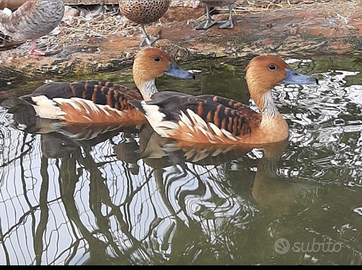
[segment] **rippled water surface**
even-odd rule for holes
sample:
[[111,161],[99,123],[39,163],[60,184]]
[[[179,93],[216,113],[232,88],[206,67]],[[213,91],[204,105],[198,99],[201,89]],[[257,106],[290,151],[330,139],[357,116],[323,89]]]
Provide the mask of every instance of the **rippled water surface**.
[[[50,264],[58,265],[95,264],[362,264],[362,150],[362,114],[362,62],[361,58],[331,57],[324,56],[307,59],[286,59],[297,71],[318,77],[321,85],[308,87],[280,86],[273,91],[276,104],[290,126],[290,139],[284,146],[277,145],[268,152],[258,149],[247,152],[235,150],[219,154],[212,149],[180,149],[155,135],[147,125],[140,130],[129,128],[100,135],[90,140],[74,138],[74,130],[47,133],[43,130],[49,123],[32,118],[25,107],[10,111],[0,106],[0,264],[21,265]],[[231,61],[217,59],[179,66],[200,70],[195,81],[182,81],[170,78],[161,78],[157,81],[160,90],[170,89],[194,94],[211,93],[233,98],[255,107],[249,96],[244,80],[245,60]],[[132,86],[129,69],[120,77],[116,74],[97,74],[92,78],[104,78]],[[10,85],[1,89],[23,94],[37,84],[29,81],[21,85]],[[82,133],[90,135],[95,131],[86,129]],[[9,105],[9,100],[2,100],[5,104]]]

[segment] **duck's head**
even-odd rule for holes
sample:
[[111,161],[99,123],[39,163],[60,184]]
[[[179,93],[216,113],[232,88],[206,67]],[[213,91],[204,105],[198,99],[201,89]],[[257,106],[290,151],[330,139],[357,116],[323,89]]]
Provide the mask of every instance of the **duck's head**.
[[259,56],[252,59],[248,65],[246,69],[246,79],[250,92],[252,96],[263,96],[273,88],[278,85],[282,83],[287,84],[297,84],[301,85],[306,84],[318,84],[318,79],[298,73],[295,71],[286,63],[280,58],[276,56]]
[[164,51],[157,48],[147,48],[140,51],[135,57],[133,67],[133,78],[136,85],[141,92],[144,99],[147,100],[157,91],[155,84],[155,79],[164,75],[185,79],[193,79],[195,78],[194,74],[179,68],[173,61],[169,54]]

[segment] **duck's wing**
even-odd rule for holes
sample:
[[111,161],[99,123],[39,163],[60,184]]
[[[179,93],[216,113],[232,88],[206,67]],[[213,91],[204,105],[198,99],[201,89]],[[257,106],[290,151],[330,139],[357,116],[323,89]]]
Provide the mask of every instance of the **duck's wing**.
[[129,104],[129,100],[141,100],[143,96],[136,90],[132,90],[121,85],[103,81],[89,80],[91,81],[71,82],[53,82],[45,84],[36,89],[32,94],[19,97],[34,106],[38,116],[43,118],[63,120],[69,123],[76,124],[117,124],[126,125],[143,123],[145,120],[144,116],[136,110]]
[[209,143],[222,144],[227,143],[231,144],[236,143],[240,140],[240,137],[250,134],[252,130],[260,125],[261,117],[258,113],[237,101],[217,96],[211,95],[194,96],[173,92],[167,92],[163,91],[153,95],[151,101],[131,101],[130,103],[139,109],[146,117],[156,132],[162,136],[174,139],[200,143]]
[[69,99],[74,97],[89,100],[98,105],[107,105],[113,108],[121,110],[133,108],[129,105],[128,101],[133,99],[142,100],[142,97],[138,90],[133,90],[121,85],[110,82],[93,80],[86,80],[88,81],[70,82],[52,82],[44,84],[37,88],[30,96],[38,96],[43,95],[50,99],[59,98]]

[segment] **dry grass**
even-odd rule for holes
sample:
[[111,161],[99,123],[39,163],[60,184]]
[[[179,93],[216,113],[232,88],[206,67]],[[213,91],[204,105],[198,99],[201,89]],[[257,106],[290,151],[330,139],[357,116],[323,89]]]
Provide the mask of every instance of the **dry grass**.
[[[91,38],[103,38],[108,35],[133,36],[135,32],[139,33],[139,29],[135,26],[138,26],[119,14],[118,5],[114,5],[112,6],[107,6],[107,10],[105,9],[102,14],[95,16],[83,15],[88,7],[80,7],[78,6],[74,7],[83,10],[79,16],[74,17],[66,23],[64,21],[59,27],[61,31],[56,31],[56,39],[54,35],[49,35],[44,37],[39,40],[40,43],[46,44],[50,47],[62,44],[72,44],[85,41]],[[287,6],[309,4],[317,1],[313,0],[271,0],[267,1],[255,0],[243,0],[235,2],[234,6],[234,11],[237,15],[238,12],[255,12],[281,8]],[[176,1],[174,0],[171,5],[173,7],[178,7],[199,8],[202,4],[198,1]],[[221,12],[227,12],[226,6],[225,8],[216,8]],[[319,2],[324,3],[332,0],[320,0]],[[84,3],[88,1],[80,1]]]
[[[111,5],[80,5],[72,6],[80,11],[79,16],[73,16],[65,19],[59,27],[50,34],[41,38],[37,41],[39,48],[44,50],[47,49],[51,50],[57,47],[84,43],[89,44],[92,42],[103,39],[110,35],[129,37],[140,34],[140,30],[137,25],[131,22],[119,13],[117,4]],[[294,7],[303,10],[305,6],[313,3],[321,6],[325,16],[336,17],[342,20],[348,20],[349,17],[354,16],[360,12],[362,8],[346,9],[345,1],[335,0],[270,0],[266,1],[260,0],[239,0],[234,5],[234,14],[249,12],[251,13],[288,7]],[[174,7],[202,8],[199,1],[180,1],[174,0],[170,6]],[[8,54],[26,55],[30,43],[29,41],[24,45],[13,50]],[[217,8],[220,12],[227,12],[227,7]],[[355,1],[355,6],[360,5],[360,1]],[[204,18],[202,16],[195,21],[200,21]],[[90,2],[82,0],[83,3]],[[104,7],[101,11],[99,7]]]

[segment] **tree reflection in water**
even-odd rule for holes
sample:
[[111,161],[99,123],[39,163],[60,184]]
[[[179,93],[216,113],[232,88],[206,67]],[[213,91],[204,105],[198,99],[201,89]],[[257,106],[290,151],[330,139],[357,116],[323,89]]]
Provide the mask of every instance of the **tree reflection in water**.
[[225,149],[179,145],[174,142],[161,138],[147,126],[142,127],[140,132],[132,128],[103,132],[102,128],[61,127],[31,116],[26,107],[13,112],[15,122],[1,127],[3,148],[1,161],[0,220],[0,264],[103,264],[230,264],[251,261],[259,256],[256,251],[266,244],[255,239],[267,238],[273,246],[264,222],[260,222],[260,214],[263,209],[270,210],[270,220],[288,210],[300,188],[281,179],[277,172],[278,161],[284,150],[284,145],[269,145],[262,156],[260,150],[240,149]]

